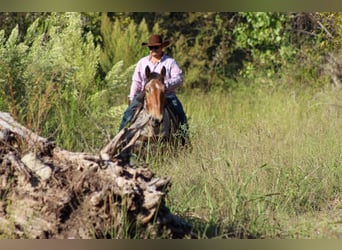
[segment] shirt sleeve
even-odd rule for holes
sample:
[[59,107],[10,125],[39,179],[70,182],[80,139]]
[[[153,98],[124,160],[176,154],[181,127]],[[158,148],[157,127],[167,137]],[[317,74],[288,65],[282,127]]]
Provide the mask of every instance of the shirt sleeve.
[[165,81],[166,86],[168,90],[169,91],[173,91],[179,87],[183,84],[183,76],[182,71],[179,66],[177,62],[174,60],[172,60],[172,62],[170,66],[170,74],[169,78]]

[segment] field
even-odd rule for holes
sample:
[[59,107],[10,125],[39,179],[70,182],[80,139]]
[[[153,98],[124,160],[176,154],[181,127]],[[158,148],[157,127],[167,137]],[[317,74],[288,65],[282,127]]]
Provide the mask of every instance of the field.
[[234,91],[225,94],[217,92],[208,94],[194,92],[179,95],[189,119],[192,143],[192,151],[181,151],[174,157],[172,153],[150,158],[150,166],[160,175],[171,176],[173,184],[167,202],[172,211],[190,220],[198,231],[198,238],[243,238],[292,239],[342,238],[342,197],[341,193],[342,165],[342,92],[287,89],[273,90],[262,88],[248,88]]
[[[2,12],[0,18],[0,112],[10,113],[14,120],[67,151],[97,154],[117,135],[120,122],[127,105],[127,97],[136,63],[147,51],[139,46],[151,33],[160,33],[172,43],[164,52],[176,59],[184,74],[184,84],[178,95],[189,118],[191,147],[175,151],[158,149],[147,153],[147,165],[156,175],[171,178],[172,186],[166,198],[166,204],[156,203],[160,212],[165,204],[174,213],[193,225],[194,233],[201,239],[322,239],[342,239],[342,86],[341,82],[342,54],[341,46],[342,16],[339,12],[163,12],[136,13],[132,12],[59,12],[28,13]],[[34,157],[55,156],[50,150],[42,152],[17,140],[16,135],[0,128],[0,238],[25,238],[24,229],[18,221],[36,226],[28,215],[20,220],[11,218],[11,200],[25,203],[24,199],[16,199],[10,192],[23,191],[23,198],[31,197],[18,184],[21,179],[13,175],[16,169],[25,169],[21,156],[32,150]],[[108,222],[109,230],[115,231],[112,221],[118,224],[119,232],[112,232],[111,238],[153,238],[146,228],[142,229],[144,236],[126,220],[129,214],[121,206],[114,206],[123,216]],[[63,198],[60,211],[70,214],[81,210],[69,209],[71,202]],[[4,218],[17,233],[15,237],[6,231],[9,227],[4,222]],[[14,206],[27,212],[27,204]],[[152,219],[153,226],[158,224],[157,216]],[[53,218],[59,213],[54,210],[50,214]],[[98,223],[97,219],[89,219],[90,223]],[[51,194],[62,194],[52,189]],[[119,233],[122,228],[130,233]],[[51,199],[52,208],[57,202]],[[334,84],[335,90],[330,89],[330,84]],[[102,185],[103,180],[93,182]],[[58,226],[56,232],[63,231]],[[59,170],[65,167],[51,168]],[[80,214],[79,218],[88,218]]]
[[[312,88],[308,89],[292,87],[282,88],[268,88],[262,85],[257,87],[239,87],[228,92],[212,91],[206,94],[201,91],[183,92],[179,95],[189,119],[191,144],[191,148],[180,149],[176,152],[167,150],[162,153],[158,151],[148,152],[147,162],[152,171],[160,177],[171,177],[172,186],[166,198],[166,205],[172,213],[178,215],[193,226],[194,233],[201,239],[342,239],[342,233],[342,126],[342,92]],[[77,151],[97,153],[105,144],[105,140],[99,140],[99,130],[96,124],[87,126],[84,130],[82,124],[73,122],[87,118],[81,112],[72,120],[66,113],[59,113],[69,127],[63,130],[63,137],[55,137],[58,145]],[[115,134],[121,118],[121,111],[115,116],[106,116],[98,120],[102,125],[111,124],[111,133]],[[127,234],[120,234],[118,238],[133,238]],[[2,234],[0,238],[12,238],[12,235]],[[134,238],[140,238],[138,230]],[[125,104],[117,108],[124,110]],[[85,138],[94,138],[89,142]],[[72,133],[80,128],[77,134]],[[39,124],[47,123],[39,120]]]

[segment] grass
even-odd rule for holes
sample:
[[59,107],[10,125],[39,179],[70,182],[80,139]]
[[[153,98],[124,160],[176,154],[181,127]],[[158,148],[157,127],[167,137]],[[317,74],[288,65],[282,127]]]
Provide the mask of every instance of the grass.
[[184,152],[173,158],[161,159],[155,162],[154,169],[158,174],[171,176],[173,184],[169,197],[168,204],[173,212],[181,215],[193,223],[198,230],[200,238],[342,238],[341,218],[342,214],[341,192],[342,162],[342,94],[326,91],[316,92],[312,90],[280,90],[272,91],[262,88],[243,90],[225,94],[219,93],[204,94],[196,93],[179,96],[189,117],[193,148],[191,152]]
[[[166,203],[172,212],[181,216],[193,224],[199,238],[264,238],[269,239],[290,238],[342,238],[342,188],[341,184],[342,172],[342,93],[309,89],[305,90],[294,87],[285,89],[245,87],[229,92],[213,92],[206,94],[195,91],[178,95],[189,118],[192,146],[192,150],[181,151],[177,154],[154,152],[149,156],[149,164],[157,175],[171,177],[173,184]],[[121,115],[109,116],[101,109],[98,115],[84,114],[72,102],[69,107],[57,104],[51,115],[52,119],[46,121],[46,126],[58,119],[60,125],[52,131],[61,147],[76,151],[92,151],[96,152],[106,144],[102,129],[107,130],[105,134],[116,134]],[[38,123],[44,127],[44,120]],[[123,112],[125,106],[119,107]],[[82,104],[90,109],[87,103]],[[43,109],[40,114],[46,114]]]

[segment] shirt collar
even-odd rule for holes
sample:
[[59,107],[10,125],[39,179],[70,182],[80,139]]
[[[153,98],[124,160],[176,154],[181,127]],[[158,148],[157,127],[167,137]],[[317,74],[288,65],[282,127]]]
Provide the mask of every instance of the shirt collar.
[[[158,62],[162,62],[165,58],[166,56],[164,52],[161,58],[160,58]],[[151,57],[152,58],[150,54],[148,58],[149,60],[150,61],[151,61]]]

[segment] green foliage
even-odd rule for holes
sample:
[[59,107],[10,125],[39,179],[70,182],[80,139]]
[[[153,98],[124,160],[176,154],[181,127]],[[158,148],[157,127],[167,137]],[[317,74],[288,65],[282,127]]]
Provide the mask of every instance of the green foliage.
[[[89,32],[86,36],[82,37],[82,25],[79,13],[67,13],[64,15],[52,14],[50,18],[42,21],[38,20],[34,23],[28,31],[26,42],[32,45],[27,57],[29,62],[24,73],[26,80],[25,85],[29,92],[27,95],[27,105],[29,110],[22,115],[26,115],[27,123],[35,124],[36,129],[43,132],[43,134],[56,134],[56,139],[63,139],[66,134],[74,130],[75,134],[80,129],[78,124],[84,125],[89,124],[88,119],[83,116],[87,105],[83,100],[92,93],[97,90],[95,79],[98,65],[99,49],[94,47],[92,35]],[[56,120],[41,117],[42,112],[47,115],[50,114]],[[45,121],[49,121],[49,127],[41,128],[41,126],[47,126],[39,124]],[[40,99],[41,103],[35,101]],[[45,98],[38,97],[43,95]]]
[[[187,13],[168,12],[164,13],[68,13],[52,13],[31,15],[40,17],[33,22],[27,19],[28,29],[23,32],[16,27],[7,36],[3,30],[0,35],[0,54],[3,59],[1,63],[0,108],[8,111],[28,126],[46,135],[56,136],[59,142],[67,137],[67,133],[81,132],[80,126],[90,126],[96,121],[101,131],[108,129],[106,135],[114,133],[119,114],[126,104],[132,70],[138,59],[147,53],[140,43],[146,40],[151,33],[161,33],[173,43],[165,50],[177,60],[183,69],[185,79],[184,90],[198,88],[203,90],[235,88],[239,85],[271,85],[297,85],[319,87],[326,85],[329,74],[325,66],[327,53],[333,54],[340,47],[341,29],[341,16],[337,13],[273,13],[247,12],[239,13],[191,12]],[[83,141],[90,136],[94,142],[98,137],[94,135],[82,135]],[[269,81],[265,76],[281,80],[277,81]],[[246,82],[243,78],[250,78],[255,80]],[[283,80],[284,76],[292,76]],[[110,116],[114,120],[110,124]],[[72,145],[80,144],[72,141]]]
[[[168,203],[172,210],[194,222],[202,230],[199,237],[256,237],[260,238],[299,237],[289,229],[292,223],[297,227],[297,218],[312,213],[311,222],[321,212],[330,213],[333,201],[341,202],[341,124],[341,97],[339,92],[330,93],[321,90],[329,83],[328,78],[332,73],[339,77],[340,70],[342,14],[336,13],[213,13],[209,12],[193,13],[117,13],[109,18],[106,13],[50,13],[41,15],[23,32],[18,25],[9,31],[0,30],[0,109],[11,113],[17,120],[45,137],[52,137],[60,146],[74,151],[83,150],[97,152],[117,131],[121,116],[125,109],[132,75],[136,61],[147,53],[141,45],[152,32],[161,33],[173,42],[166,52],[177,60],[183,69],[185,78],[185,91],[179,95],[190,121],[190,129],[193,148],[191,152],[185,151],[176,157],[160,154],[151,161],[158,172],[173,177],[173,186]],[[326,59],[328,54],[334,55],[330,61]]]
[[[147,40],[150,34],[145,20],[143,19],[138,25],[132,20],[126,19],[125,23],[120,19],[112,21],[110,19],[106,14],[103,14],[102,17],[101,29],[103,38],[103,51],[101,55],[101,64],[103,71],[107,73],[111,68],[115,64],[122,60],[125,68],[136,63],[143,56],[147,55],[148,51],[140,45],[143,41]],[[157,23],[150,32],[159,33],[159,25]]]
[[[304,84],[310,84],[314,82],[310,79],[316,79],[321,77],[320,65],[324,62],[326,54],[338,51],[341,45],[341,13],[305,13],[297,12],[293,13],[263,12],[166,12],[162,13],[150,12],[119,12],[107,13],[89,12],[80,14],[82,22],[82,38],[90,31],[96,44],[101,46],[99,75],[97,80],[99,85],[111,67],[119,61],[123,61],[125,68],[136,63],[138,59],[147,53],[140,45],[152,33],[161,33],[171,40],[173,44],[165,50],[179,62],[184,72],[185,88],[200,88],[206,90],[214,88],[226,89],[236,84],[239,78],[256,78],[266,76],[270,77],[279,72],[296,70],[305,72],[298,78],[309,78]],[[41,16],[44,20],[52,13],[1,13],[0,18],[6,27],[5,38],[9,36],[8,27],[14,27],[12,23],[19,22],[19,42],[25,37],[26,29],[34,17]]]
[[1,69],[1,75],[7,77],[1,81],[6,82],[1,91],[2,96],[7,99],[5,110],[9,110],[12,114],[28,127],[46,136],[54,136],[57,142],[63,142],[68,147],[76,146],[74,142],[69,142],[70,134],[82,131],[81,126],[90,126],[89,120],[85,116],[88,105],[85,100],[92,94],[97,91],[96,76],[98,67],[99,49],[94,46],[92,34],[82,35],[83,31],[80,14],[73,13],[58,14],[54,13],[46,19],[38,19],[28,28],[24,43],[19,41],[17,28],[13,30],[6,42],[1,44],[1,56],[4,60]]
[[0,12],[0,30],[3,30],[6,39],[8,38],[12,31],[17,25],[18,27],[18,31],[19,35],[18,35],[20,42],[24,39],[26,32],[28,28],[31,24],[33,22],[39,17],[46,17],[50,14],[46,12],[45,13],[39,12]]
[[[296,52],[292,60],[288,60],[288,63],[282,66],[280,75],[284,74],[291,74],[297,83],[305,87],[326,87],[329,82],[327,78],[332,78],[331,71],[336,71],[337,69],[330,59],[331,59],[330,55],[338,55],[341,48],[342,22],[342,16],[338,13],[292,13],[288,15],[288,22],[289,32],[287,32],[290,38],[291,44]],[[325,70],[330,67],[335,67],[331,70]]]
[[108,139],[115,134],[118,130],[122,115],[127,106],[127,97],[130,86],[131,80],[132,75],[136,65],[132,65],[125,69],[122,61],[118,61],[107,74],[105,80],[105,85],[106,87],[98,91],[89,97],[87,102],[88,102],[90,114],[92,119],[97,121],[97,124],[101,126],[102,130],[106,135]]
[[341,45],[342,35],[342,17],[341,13],[337,12],[329,13],[323,12],[325,13],[316,13],[319,24],[319,26],[321,29],[321,33],[323,38],[320,47],[323,48],[330,49],[328,50],[335,51],[341,49],[342,43]]
[[[218,68],[224,68],[225,66],[226,60],[224,59],[229,52],[224,51],[226,47],[224,43],[219,41],[224,39],[228,27],[223,27],[219,14],[215,13],[205,13],[177,13],[178,15],[174,14],[178,20],[169,24],[169,34],[173,37],[174,43],[171,52],[173,56],[179,63],[184,72],[185,82],[185,88],[200,88],[204,90],[208,90],[214,85],[218,85],[222,84],[222,79],[217,75],[222,72],[218,72]],[[186,26],[184,20],[188,20],[188,24]],[[175,30],[177,32],[171,32]]]
[[246,12],[248,13],[240,13],[240,16],[245,20],[243,22],[239,22],[234,28],[233,32],[235,39],[235,45],[237,49],[245,50],[251,57],[251,59],[245,63],[244,69],[240,71],[240,74],[245,77],[251,78],[256,76],[260,70],[262,74],[269,76],[273,75],[285,63],[290,62],[292,57],[294,56],[295,50],[289,44],[289,35],[285,32],[287,17],[286,13]]
[[17,119],[20,111],[20,103],[24,101],[26,95],[24,86],[26,80],[23,76],[22,73],[27,63],[25,56],[28,49],[26,45],[22,43],[18,43],[19,38],[18,35],[18,25],[12,31],[10,35],[6,41],[3,30],[0,34],[0,56],[2,59],[0,66],[0,73],[1,77],[0,80],[3,84],[0,85],[0,92],[3,100],[2,105],[2,109],[10,111]]

